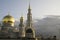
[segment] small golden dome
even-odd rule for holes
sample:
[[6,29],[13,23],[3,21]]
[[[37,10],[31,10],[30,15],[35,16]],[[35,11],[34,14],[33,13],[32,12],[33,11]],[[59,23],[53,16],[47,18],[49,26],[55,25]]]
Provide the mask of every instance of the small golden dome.
[[23,21],[23,16],[21,16],[20,19],[20,21]]
[[21,16],[21,19],[23,19],[23,16]]
[[14,18],[12,16],[8,15],[7,15],[3,18],[3,22],[15,22]]

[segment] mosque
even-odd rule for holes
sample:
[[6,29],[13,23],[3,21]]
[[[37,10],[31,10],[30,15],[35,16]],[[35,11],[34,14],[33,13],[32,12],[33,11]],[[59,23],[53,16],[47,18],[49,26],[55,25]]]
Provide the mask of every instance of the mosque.
[[[36,34],[34,33],[36,33],[32,23],[32,15],[30,5],[30,3],[28,9],[27,18],[26,25],[24,25],[23,21],[24,23],[24,19],[22,15],[20,18],[20,22],[18,26],[18,29],[15,25],[15,21],[14,17],[13,17],[10,15],[9,14],[4,17],[3,17],[2,21],[2,25],[0,24],[1,25],[0,28],[1,28],[0,33],[0,39],[5,39],[3,40],[7,39],[11,40],[10,39],[18,40],[16,39],[23,40],[51,40],[51,38],[47,38],[45,39],[42,37],[38,37],[40,38],[36,37]],[[53,36],[52,40],[56,40],[56,36]]]
[[1,31],[0,34],[0,38],[20,38],[22,40],[37,40],[36,36],[35,35],[35,31],[33,27],[31,26],[33,26],[32,23],[32,16],[31,12],[30,3],[29,6],[27,16],[26,27],[23,23],[23,16],[20,17],[20,24],[17,26],[20,28],[17,29],[14,25],[15,21],[14,17],[13,17],[10,15],[9,14],[4,17],[2,21]]

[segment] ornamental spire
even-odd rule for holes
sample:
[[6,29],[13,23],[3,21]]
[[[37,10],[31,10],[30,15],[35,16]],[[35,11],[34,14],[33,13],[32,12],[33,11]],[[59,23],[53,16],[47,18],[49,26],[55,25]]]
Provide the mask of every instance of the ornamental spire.
[[31,10],[30,3],[29,1],[28,13],[29,14],[31,14]]
[[10,12],[8,12],[8,15],[10,15]]
[[29,1],[29,10],[30,8],[30,0]]
[[29,3],[29,10],[30,8],[30,1]]

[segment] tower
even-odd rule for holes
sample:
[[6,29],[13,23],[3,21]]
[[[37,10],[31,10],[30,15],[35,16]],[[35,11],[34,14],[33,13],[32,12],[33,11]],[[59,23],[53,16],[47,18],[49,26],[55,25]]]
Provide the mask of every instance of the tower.
[[26,28],[26,34],[25,32],[26,36],[26,37],[31,38],[35,38],[35,32],[33,27],[32,26],[32,16],[31,12],[30,3],[29,5],[27,17],[26,26],[25,30]]
[[25,28],[23,22],[23,17],[22,15],[20,19],[19,30],[19,37],[25,37]]

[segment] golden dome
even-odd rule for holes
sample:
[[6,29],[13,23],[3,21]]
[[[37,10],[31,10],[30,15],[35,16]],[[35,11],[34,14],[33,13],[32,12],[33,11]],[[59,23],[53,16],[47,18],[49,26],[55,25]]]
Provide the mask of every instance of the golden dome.
[[21,20],[23,20],[23,16],[21,16]]
[[13,22],[11,23],[15,22],[14,18],[12,16],[8,15],[7,15],[3,18],[3,22]]

